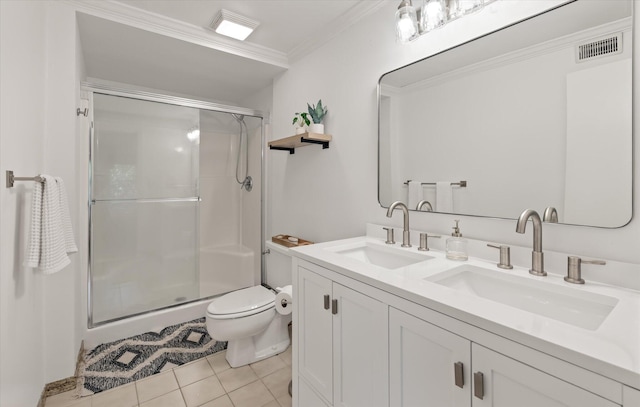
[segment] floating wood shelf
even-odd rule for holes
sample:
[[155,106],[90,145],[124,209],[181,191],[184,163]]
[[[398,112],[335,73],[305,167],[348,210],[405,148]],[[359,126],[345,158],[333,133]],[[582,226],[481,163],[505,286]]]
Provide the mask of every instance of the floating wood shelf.
[[329,148],[329,143],[332,139],[332,136],[327,134],[311,133],[306,132],[304,133],[289,137],[268,142],[270,149],[275,150],[282,150],[289,151],[290,154],[294,154],[296,148],[314,144],[321,144],[323,149]]

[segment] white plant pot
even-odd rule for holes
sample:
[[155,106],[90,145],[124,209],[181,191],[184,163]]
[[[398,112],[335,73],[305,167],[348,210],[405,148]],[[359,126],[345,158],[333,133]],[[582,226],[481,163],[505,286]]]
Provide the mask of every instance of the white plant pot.
[[308,126],[308,128],[310,133],[324,134],[324,124],[320,123],[313,123]]
[[296,135],[301,134],[305,132],[305,128],[303,127],[296,127],[295,132]]

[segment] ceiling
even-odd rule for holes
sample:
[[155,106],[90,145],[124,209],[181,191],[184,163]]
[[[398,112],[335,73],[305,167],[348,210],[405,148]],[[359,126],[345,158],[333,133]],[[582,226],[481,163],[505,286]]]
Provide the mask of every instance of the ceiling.
[[[286,70],[293,62],[322,45],[360,19],[380,7],[386,0],[245,0],[239,1],[195,0],[124,0],[107,2],[72,0],[78,10],[78,25],[87,76],[101,80],[123,83],[156,90],[237,105],[271,84],[274,78]],[[223,8],[261,22],[256,30],[243,42],[224,37],[207,28],[217,11]]]

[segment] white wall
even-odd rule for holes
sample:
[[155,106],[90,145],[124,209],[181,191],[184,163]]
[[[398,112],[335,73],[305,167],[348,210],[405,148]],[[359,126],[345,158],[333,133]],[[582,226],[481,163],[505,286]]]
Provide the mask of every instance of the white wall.
[[[44,276],[22,266],[29,224],[32,185],[20,181],[13,189],[6,189],[3,181],[0,193],[0,406],[36,406],[44,381],[43,336],[44,332],[43,307]],[[45,28],[46,13],[44,5],[39,2],[17,2],[1,1],[0,6],[0,86],[2,90],[0,100],[0,165],[2,177],[7,169],[13,170],[17,176],[33,176],[40,172],[42,167],[45,120],[45,71],[46,67]]]
[[[46,37],[46,58],[45,105],[44,158],[39,171],[61,177],[65,181],[75,237],[77,242],[80,225],[80,209],[87,200],[81,201],[78,189],[86,169],[76,167],[77,142],[76,129],[77,122],[83,120],[82,116],[76,116],[77,100],[79,96],[79,74],[76,70],[76,31],[75,14],[74,10],[57,2],[47,2]],[[60,272],[45,277],[43,302],[44,331],[45,383],[73,376],[83,328],[77,325],[76,309],[83,306],[80,293],[75,289],[83,271],[86,267],[82,255],[75,254],[70,256],[72,263]]]
[[[43,173],[61,176],[65,180],[72,213],[78,213],[75,158],[76,103],[78,83],[76,76],[76,36],[75,13],[65,6],[53,3],[14,1],[1,1],[1,103],[0,164],[3,176],[6,169],[14,170],[17,176],[32,176]],[[28,229],[33,183],[20,181],[13,189],[0,188],[2,206],[0,210],[1,235],[0,290],[0,404],[10,406],[32,406],[36,404],[45,383],[72,376],[75,368],[75,361],[81,338],[82,327],[78,326],[80,299],[76,289],[80,278],[79,256],[72,256],[72,264],[54,275],[45,276],[22,266]],[[77,217],[73,217],[74,227],[77,231]]]
[[[274,82],[273,139],[294,134],[290,125],[293,114],[321,97],[330,110],[325,125],[334,140],[327,151],[315,146],[301,148],[293,155],[275,151],[269,152],[269,180],[270,228],[267,234],[282,233],[294,234],[310,240],[323,241],[365,234],[365,222],[401,225],[401,217],[399,213],[390,220],[385,217],[386,210],[380,207],[377,200],[377,111],[376,88],[379,77],[384,73],[560,3],[556,1],[498,1],[481,12],[453,22],[407,45],[395,44],[392,20],[397,4],[391,2],[320,49],[295,64]],[[639,264],[640,222],[637,217],[621,229],[603,229],[557,225],[544,225],[544,249]],[[531,230],[524,235],[515,233],[515,221],[477,218],[461,216],[461,227],[465,236],[524,246],[531,246]],[[411,227],[449,235],[454,216],[428,213],[411,213]],[[634,210],[639,214],[640,166],[635,166]],[[637,54],[639,36],[636,17],[634,46]],[[636,81],[634,88],[637,100],[640,87]],[[636,158],[640,150],[640,143],[635,143]],[[640,119],[639,109],[635,109],[635,120]],[[635,78],[640,77],[636,63]],[[606,267],[599,269],[606,273]]]

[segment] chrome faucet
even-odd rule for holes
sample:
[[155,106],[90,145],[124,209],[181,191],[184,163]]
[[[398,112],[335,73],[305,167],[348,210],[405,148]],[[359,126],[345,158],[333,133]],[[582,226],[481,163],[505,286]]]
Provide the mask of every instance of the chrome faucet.
[[542,249],[542,223],[539,214],[535,211],[531,209],[524,210],[517,221],[516,232],[523,234],[525,231],[527,222],[531,217],[533,225],[533,241],[532,262],[532,266],[528,273],[539,276],[546,276],[547,274],[544,270],[544,261]]
[[421,201],[417,203],[416,210],[421,211],[424,205],[425,206],[426,204],[427,208],[427,211],[433,211],[433,208],[430,202],[426,200],[421,200]]
[[402,209],[404,217],[403,226],[403,242],[401,247],[411,247],[410,241],[409,222],[409,212],[407,207],[403,202],[397,201],[391,204],[388,209],[386,216],[390,218],[392,217],[392,214],[396,207],[400,207]]

